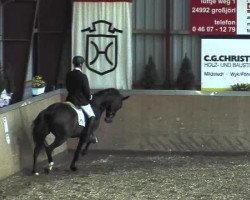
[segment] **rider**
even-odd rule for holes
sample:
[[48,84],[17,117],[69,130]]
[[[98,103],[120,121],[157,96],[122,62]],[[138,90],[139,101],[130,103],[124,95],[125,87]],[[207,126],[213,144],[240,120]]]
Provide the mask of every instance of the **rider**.
[[93,143],[97,143],[98,142],[96,137],[93,132],[93,128],[95,120],[95,115],[92,108],[90,104],[91,99],[92,101],[92,96],[90,92],[89,84],[87,76],[83,73],[82,72],[82,66],[85,61],[83,57],[79,56],[75,56],[72,61],[74,66],[73,70],[67,73],[66,80],[66,88],[68,91],[68,95],[65,101],[69,101],[75,105],[80,107],[83,111],[88,117],[89,118],[87,126],[87,136],[89,141]]

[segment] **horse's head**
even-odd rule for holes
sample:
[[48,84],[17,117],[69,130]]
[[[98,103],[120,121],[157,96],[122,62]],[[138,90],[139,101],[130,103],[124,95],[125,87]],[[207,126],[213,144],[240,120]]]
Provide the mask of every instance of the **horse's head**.
[[129,98],[129,96],[125,96],[125,97],[120,94],[118,90],[112,89],[109,90],[111,91],[109,95],[108,100],[106,103],[105,108],[106,109],[105,122],[110,123],[112,122],[113,118],[114,118],[116,113],[122,106],[122,102],[127,99]]
[[105,122],[107,123],[111,123],[113,119],[114,118],[116,113],[122,106],[123,101],[129,98],[129,96],[124,97],[121,95],[115,98],[106,105],[106,109]]
[[113,88],[109,88],[109,89],[102,90],[98,92],[93,95],[93,103],[97,109],[98,107],[100,112],[95,112],[98,113],[101,115],[104,111],[106,112],[104,122],[111,123],[117,111],[122,107],[123,101],[129,98],[129,96],[124,96],[120,94],[119,90]]

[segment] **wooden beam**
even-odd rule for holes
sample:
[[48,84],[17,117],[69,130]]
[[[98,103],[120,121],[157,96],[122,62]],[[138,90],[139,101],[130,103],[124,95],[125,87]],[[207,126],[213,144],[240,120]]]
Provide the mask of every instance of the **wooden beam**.
[[133,34],[137,34],[152,35],[166,35],[167,31],[166,30],[162,30],[148,29],[136,29],[132,31]]
[[173,35],[190,35],[190,30],[173,30],[175,31],[171,31],[170,34]]

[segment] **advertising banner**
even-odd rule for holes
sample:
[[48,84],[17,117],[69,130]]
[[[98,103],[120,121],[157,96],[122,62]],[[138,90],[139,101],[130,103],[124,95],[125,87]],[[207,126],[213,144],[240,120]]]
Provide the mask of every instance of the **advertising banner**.
[[244,39],[202,39],[201,65],[201,91],[224,91],[231,90],[231,86],[235,84],[250,83],[250,40]]
[[191,0],[190,30],[191,34],[208,35],[246,35],[250,34],[250,0]]

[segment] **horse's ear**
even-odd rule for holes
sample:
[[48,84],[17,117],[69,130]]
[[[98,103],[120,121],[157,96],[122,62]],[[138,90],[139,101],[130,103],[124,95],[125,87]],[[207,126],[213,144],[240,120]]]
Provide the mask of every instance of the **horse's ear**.
[[125,96],[127,97],[123,97],[122,100],[125,100],[129,98],[131,96]]

